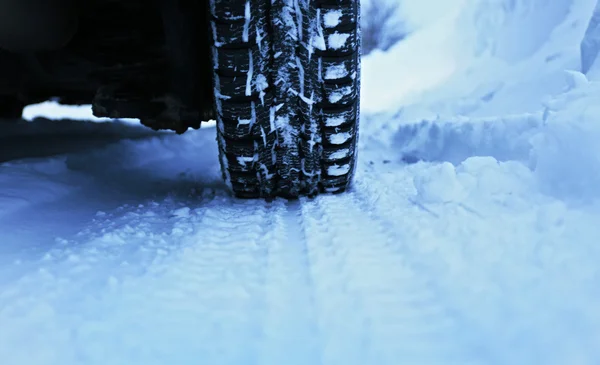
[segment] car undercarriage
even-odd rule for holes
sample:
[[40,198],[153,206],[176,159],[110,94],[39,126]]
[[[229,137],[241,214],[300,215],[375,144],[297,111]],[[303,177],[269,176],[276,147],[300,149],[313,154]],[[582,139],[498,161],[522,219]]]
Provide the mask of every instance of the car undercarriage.
[[92,104],[94,114],[99,117],[120,118],[139,118],[143,124],[154,129],[170,129],[182,134],[189,128],[200,128],[200,122],[214,118],[210,48],[207,1],[187,1],[95,0],[77,8],[78,28],[70,42],[60,49],[17,53],[0,50],[0,117],[19,117],[23,106],[53,99],[62,104],[73,105]]

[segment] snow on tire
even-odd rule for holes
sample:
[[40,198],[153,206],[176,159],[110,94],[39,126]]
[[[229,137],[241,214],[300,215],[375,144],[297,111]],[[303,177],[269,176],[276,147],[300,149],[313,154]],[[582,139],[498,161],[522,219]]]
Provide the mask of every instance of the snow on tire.
[[359,116],[360,62],[359,0],[211,0],[211,24],[213,36],[213,53],[214,87],[217,116],[217,137],[223,177],[236,196],[247,198],[268,198],[278,196],[293,198],[303,195],[315,195],[321,192],[344,192],[351,183],[355,166]]

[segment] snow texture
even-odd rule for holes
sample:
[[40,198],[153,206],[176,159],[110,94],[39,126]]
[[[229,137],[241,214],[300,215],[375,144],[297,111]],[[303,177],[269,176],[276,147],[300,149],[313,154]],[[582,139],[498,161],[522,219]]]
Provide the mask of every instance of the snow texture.
[[325,13],[323,17],[324,19],[323,25],[328,28],[334,28],[339,25],[340,21],[340,18],[343,16],[342,11],[338,10],[330,10]]
[[[600,357],[599,260],[600,206],[600,84],[583,67],[581,49],[596,3],[588,0],[453,1],[435,19],[412,1],[416,32],[388,52],[375,52],[365,59],[359,159],[354,186],[347,193],[295,200],[239,200],[231,197],[220,173],[215,127],[180,135],[150,132],[129,123],[37,120],[4,125],[0,130],[0,360],[1,365],[151,364],[358,364],[495,364],[594,365]],[[347,136],[342,132],[328,136],[331,143],[344,143]],[[345,161],[334,164],[330,174],[344,173]],[[273,126],[287,124],[273,113]],[[340,121],[331,118],[326,125],[336,127]]]
[[334,134],[329,137],[329,141],[333,144],[338,145],[340,145],[346,142],[352,137],[350,133],[345,132],[341,133]]
[[335,50],[337,50],[345,46],[345,45],[347,41],[350,36],[350,34],[344,33],[338,33],[336,32],[328,37],[328,48]]
[[337,64],[339,65],[334,65],[326,68],[325,79],[329,80],[336,79],[340,79],[345,77],[348,76],[348,71],[345,66],[344,64]]

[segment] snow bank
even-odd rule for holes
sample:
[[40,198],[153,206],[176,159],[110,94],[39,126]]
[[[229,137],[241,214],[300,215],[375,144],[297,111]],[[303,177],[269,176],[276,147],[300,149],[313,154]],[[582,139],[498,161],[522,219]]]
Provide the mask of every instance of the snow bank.
[[446,162],[424,167],[416,165],[413,180],[416,191],[416,198],[419,203],[428,204],[438,204],[453,203],[464,204],[468,202],[495,201],[506,205],[521,206],[529,204],[535,200],[532,194],[538,195],[533,174],[524,164],[514,161],[501,162],[490,156],[476,156],[468,158],[456,166]]
[[[454,196],[454,192],[470,188],[463,186],[456,187],[457,175],[465,166],[473,163],[473,159],[484,159],[488,166],[521,166],[529,170],[529,174],[519,172],[520,179],[535,181],[538,185],[537,190],[554,197],[571,202],[587,202],[600,199],[600,102],[600,83],[583,81],[584,76],[580,73],[573,76],[577,81],[573,81],[572,89],[545,102],[545,110],[541,113],[489,118],[458,118],[446,121],[426,121],[400,127],[394,138],[394,148],[399,151],[398,158],[406,162],[443,162],[442,167],[428,170],[433,176],[416,177],[417,185],[421,187],[423,198],[429,202],[432,195],[444,202],[446,193]],[[435,183],[447,186],[448,191],[438,192]],[[448,166],[455,166],[457,171],[449,171]],[[441,182],[434,183],[435,178],[440,178]],[[503,181],[508,186],[512,185]]]
[[362,64],[361,93],[361,107],[364,112],[374,112],[384,110],[394,110],[406,100],[423,91],[434,88],[454,73],[460,62],[464,62],[462,46],[454,29],[458,29],[456,23],[461,9],[457,6],[448,12],[437,22],[432,22],[418,31],[411,34],[386,52],[375,51],[363,59]]
[[470,44],[471,60],[442,87],[425,96],[422,101],[429,104],[429,109],[443,116],[455,115],[486,116],[537,112],[542,109],[543,100],[563,92],[568,85],[563,70],[579,70],[580,56],[579,46],[592,13],[596,0],[563,0],[550,2],[538,0],[514,1],[475,2],[473,6],[467,6],[461,17],[463,26],[461,34],[465,43]]
[[[471,0],[462,17],[465,21],[464,31],[470,39],[469,28],[473,33],[475,55],[487,54],[511,64],[526,60],[533,56],[545,46],[558,40],[554,33],[568,18],[572,18],[571,9],[579,0],[555,0],[551,1],[541,0],[480,1]],[[570,44],[571,48],[576,48],[576,44]],[[553,44],[551,48],[555,48]]]
[[[600,88],[576,70],[589,68],[588,77],[594,79],[594,62],[598,53],[598,0],[510,0],[487,1],[467,0],[454,2],[455,7],[435,21],[430,22],[387,53],[375,53],[364,60],[364,110],[371,115],[362,126],[366,136],[374,135],[371,129],[383,131],[386,124],[396,131],[391,139],[391,147],[397,151],[399,159],[408,162],[449,162],[431,171],[448,184],[452,196],[460,191],[448,166],[455,166],[457,177],[462,165],[474,158],[490,158],[499,165],[519,163],[530,171],[530,176],[520,172],[519,176],[536,181],[543,193],[571,201],[600,199],[600,153],[598,149],[600,109]],[[437,195],[442,200],[449,199],[441,192],[423,193],[425,201]],[[420,177],[418,186],[430,186],[430,177]]]
[[448,14],[464,6],[466,0],[446,0],[442,1],[436,0],[421,0],[417,1],[411,0],[394,0],[399,3],[400,13],[404,22],[412,29],[418,30],[431,25]]
[[532,139],[531,161],[543,191],[558,197],[586,201],[600,198],[600,82],[591,82],[559,96],[547,103],[543,128]]
[[451,2],[455,6],[436,21],[429,19],[425,26],[385,53],[377,52],[365,58],[363,65],[363,111],[376,112],[403,109],[405,116],[418,119],[432,113],[445,118],[458,115],[486,117],[507,114],[533,113],[541,110],[543,99],[563,92],[566,86],[564,70],[579,70],[581,64],[579,48],[597,0],[558,0],[550,2],[542,0],[501,0],[495,1],[459,0]]
[[480,118],[461,118],[428,120],[413,124],[402,125],[394,137],[394,147],[400,154],[400,158],[406,162],[421,161],[443,161],[457,164],[472,156],[492,156],[499,161],[514,160],[527,161],[531,145],[529,140],[538,130],[542,122],[542,113],[538,114],[527,114],[498,117]]

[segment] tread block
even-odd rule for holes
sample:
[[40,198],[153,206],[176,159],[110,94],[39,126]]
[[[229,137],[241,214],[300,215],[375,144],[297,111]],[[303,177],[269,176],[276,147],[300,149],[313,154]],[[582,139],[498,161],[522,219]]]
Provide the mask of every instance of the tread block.
[[248,47],[248,45],[259,44],[262,39],[267,33],[266,20],[262,18],[251,17],[249,23],[220,23],[213,21],[211,25],[214,42],[214,47],[221,48],[231,46],[239,48]]
[[339,83],[323,83],[323,105],[346,105],[354,102],[357,97],[357,88],[354,82],[348,83]]
[[252,57],[253,72],[263,72],[270,66],[268,57],[269,37],[265,36],[260,39],[260,41],[254,44],[249,44],[249,48],[230,49],[222,51],[217,47],[213,47],[213,67],[218,74],[231,76],[238,75],[242,75],[246,73],[250,70],[250,57]]
[[213,63],[217,109],[219,150],[224,176],[228,178],[235,195],[244,198],[251,198],[280,196],[290,198],[322,192],[337,193],[347,190],[353,175],[356,152],[360,84],[358,28],[360,0],[306,0],[273,2],[269,0],[211,0],[212,20],[211,24],[214,32]]
[[216,73],[214,77],[218,79],[218,83],[220,86],[220,91],[221,95],[230,100],[242,100],[257,95],[260,100],[256,101],[260,104],[264,104],[264,97],[268,88],[270,86],[268,78],[269,75],[262,72],[258,73],[247,73],[243,75],[235,76],[221,76]]
[[259,121],[269,119],[269,107],[260,103],[252,103],[250,107],[250,117],[243,118],[245,117],[242,115],[238,115],[236,119],[228,119],[221,116],[219,122],[218,127],[220,131],[226,138],[234,140],[240,140],[247,139],[261,141],[274,138],[275,134],[268,131]]

